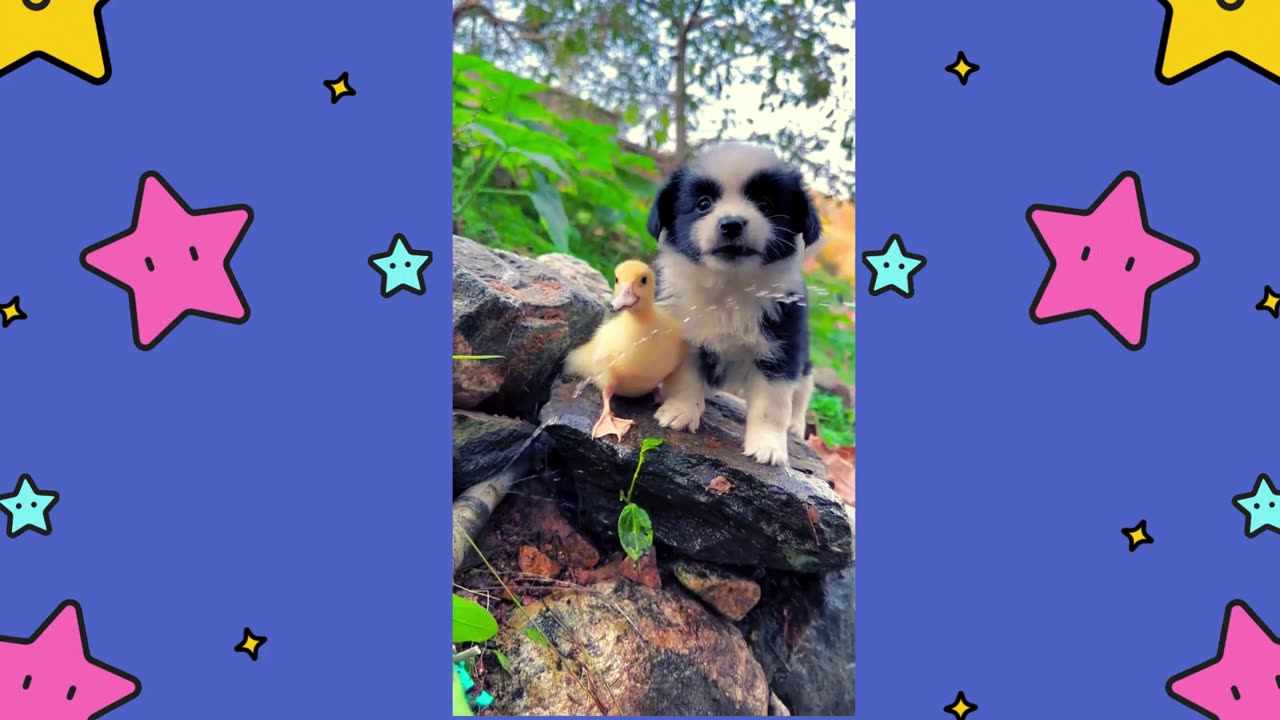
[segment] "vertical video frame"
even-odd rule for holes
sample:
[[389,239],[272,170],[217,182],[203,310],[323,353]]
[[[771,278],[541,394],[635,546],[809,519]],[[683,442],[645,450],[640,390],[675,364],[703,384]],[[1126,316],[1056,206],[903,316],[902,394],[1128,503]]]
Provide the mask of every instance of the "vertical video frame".
[[855,707],[855,350],[854,3],[840,0],[453,0],[453,678],[455,715],[853,716]]

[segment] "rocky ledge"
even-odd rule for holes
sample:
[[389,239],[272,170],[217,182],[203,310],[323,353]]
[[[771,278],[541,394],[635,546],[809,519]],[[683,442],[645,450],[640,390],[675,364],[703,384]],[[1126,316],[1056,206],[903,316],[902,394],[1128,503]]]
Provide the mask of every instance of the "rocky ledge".
[[811,573],[840,568],[850,563],[853,538],[844,504],[827,482],[824,465],[813,450],[794,438],[789,446],[790,466],[764,466],[741,454],[745,409],[740,400],[723,394],[711,398],[697,434],[662,429],[653,417],[655,408],[650,401],[614,400],[615,413],[636,423],[621,442],[612,437],[594,440],[589,435],[602,407],[599,394],[588,389],[575,397],[573,384],[557,382],[539,416],[576,491],[581,523],[602,536],[614,536],[620,508],[619,491],[626,491],[634,473],[643,437],[662,438],[664,445],[647,454],[633,499],[652,516],[656,541],[689,558],[729,565]]

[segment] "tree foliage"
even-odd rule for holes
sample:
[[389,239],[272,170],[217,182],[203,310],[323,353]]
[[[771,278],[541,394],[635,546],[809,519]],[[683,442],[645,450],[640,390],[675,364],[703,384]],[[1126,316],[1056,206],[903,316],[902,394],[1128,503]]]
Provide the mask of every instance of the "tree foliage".
[[[852,2],[839,0],[456,0],[454,8],[454,43],[459,49],[485,56],[504,68],[545,81],[618,113],[625,127],[644,127],[650,146],[661,147],[674,140],[677,153],[689,151],[686,129],[714,137],[736,137],[769,141],[797,163],[826,148],[829,137],[838,137],[848,163],[843,168],[807,168],[839,195],[852,195],[853,111],[841,101],[852,70],[849,49],[829,40],[828,31],[833,24],[848,23]],[[797,127],[766,137],[753,128],[752,114],[783,112],[792,107],[827,108],[825,128]],[[721,117],[706,118],[698,111],[731,87],[759,86],[759,106],[743,110],[728,109]]]

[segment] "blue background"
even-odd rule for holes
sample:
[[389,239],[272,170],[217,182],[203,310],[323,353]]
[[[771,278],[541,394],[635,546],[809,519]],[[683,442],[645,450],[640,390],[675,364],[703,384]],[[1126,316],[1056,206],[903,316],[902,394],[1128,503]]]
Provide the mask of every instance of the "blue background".
[[[980,708],[971,718],[1200,718],[1164,693],[1168,677],[1215,656],[1224,608],[1242,597],[1274,628],[1280,628],[1276,573],[1280,536],[1270,531],[1250,540],[1231,496],[1250,491],[1259,472],[1280,473],[1275,421],[1280,322],[1255,308],[1267,283],[1280,288],[1280,250],[1274,216],[1280,154],[1280,86],[1228,60],[1169,87],[1154,77],[1164,12],[1157,0],[1048,2],[897,2],[862,2],[859,20],[859,247],[879,250],[891,233],[900,233],[908,250],[928,257],[912,298],[867,295],[868,272],[860,277],[859,374],[859,717],[941,717],[960,689]],[[1092,317],[1039,326],[1027,314],[1049,264],[1024,217],[1033,202],[1085,208],[1126,168],[1139,173],[1152,227],[1200,250],[1200,267],[1154,293],[1146,348],[1129,352]],[[1155,542],[1131,553],[1121,530],[1145,518]],[[981,67],[964,86],[944,69],[960,50]]]
[[[11,491],[21,472],[62,496],[52,513],[53,535],[0,536],[0,634],[27,636],[67,597],[82,602],[92,654],[140,678],[143,693],[109,718],[421,717],[447,702],[447,625],[439,579],[446,562],[447,471],[432,457],[447,457],[450,378],[447,92],[450,54],[445,6],[404,0],[377,3],[115,0],[102,11],[114,76],[100,88],[38,60],[0,79],[0,302],[17,293],[29,318],[0,331],[0,493]],[[80,250],[130,226],[140,175],[154,168],[195,208],[249,203],[256,218],[231,263],[252,311],[244,326],[188,317],[149,353],[133,347],[127,294],[79,266]],[[385,251],[397,231],[434,256],[422,297],[403,292],[385,300],[367,256]],[[268,638],[256,663],[234,650],[246,625]],[[323,83],[345,71],[357,93],[333,105]]]

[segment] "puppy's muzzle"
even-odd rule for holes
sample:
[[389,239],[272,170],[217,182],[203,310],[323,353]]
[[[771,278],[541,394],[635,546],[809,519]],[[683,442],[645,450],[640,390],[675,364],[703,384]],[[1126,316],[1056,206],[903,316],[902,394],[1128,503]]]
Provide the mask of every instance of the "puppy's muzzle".
[[744,235],[748,220],[739,216],[726,216],[719,221],[719,237],[712,254],[723,259],[732,260],[757,254],[755,250],[748,246],[745,241]]

